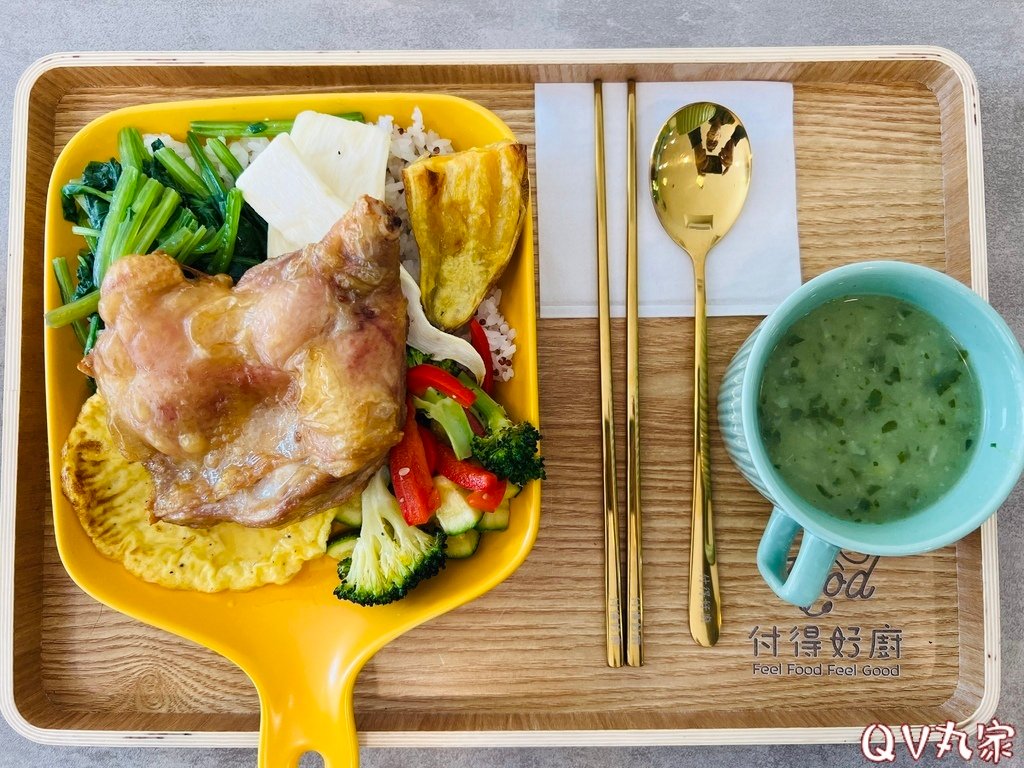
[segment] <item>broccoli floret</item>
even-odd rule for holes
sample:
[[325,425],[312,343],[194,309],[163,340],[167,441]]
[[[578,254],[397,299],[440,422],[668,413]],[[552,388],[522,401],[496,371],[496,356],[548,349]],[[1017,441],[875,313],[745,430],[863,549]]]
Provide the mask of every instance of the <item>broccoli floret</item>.
[[384,605],[401,599],[420,582],[437,574],[445,565],[445,535],[442,530],[432,534],[406,523],[396,500],[386,487],[387,468],[382,468],[371,480],[362,495],[362,527],[352,555],[339,563],[338,572],[341,582],[334,590],[335,597],[365,606]]
[[472,455],[487,469],[517,485],[523,485],[532,480],[545,478],[544,459],[538,453],[538,442],[542,438],[536,427],[528,422],[515,423],[508,416],[502,406],[485,393],[470,377],[463,375],[459,380],[475,392],[476,398],[472,406],[488,433],[483,436],[474,436],[471,446]]
[[406,345],[406,363],[408,368],[412,368],[420,364],[429,363],[433,360],[431,356],[411,346]]
[[421,364],[428,364],[436,366],[457,377],[464,372],[464,368],[454,360],[449,359],[439,360],[426,353],[411,346],[406,346],[406,359],[407,367],[411,368]]
[[475,436],[472,445],[473,454],[485,468],[517,485],[523,485],[532,480],[546,478],[543,457],[537,455],[538,445],[541,436],[538,430],[530,422],[515,423],[509,422],[507,426],[495,430],[484,436]]

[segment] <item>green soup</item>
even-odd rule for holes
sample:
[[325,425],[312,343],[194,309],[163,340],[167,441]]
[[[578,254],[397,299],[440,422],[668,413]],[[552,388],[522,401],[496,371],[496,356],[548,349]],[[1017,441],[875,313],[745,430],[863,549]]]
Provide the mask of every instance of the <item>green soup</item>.
[[966,354],[946,328],[927,313],[899,299],[881,296],[855,296],[826,302],[792,325],[768,357],[759,395],[759,427],[770,461],[789,486],[809,503],[840,518],[864,522],[880,522],[908,516],[938,499],[957,481],[969,462],[980,429],[980,393]]

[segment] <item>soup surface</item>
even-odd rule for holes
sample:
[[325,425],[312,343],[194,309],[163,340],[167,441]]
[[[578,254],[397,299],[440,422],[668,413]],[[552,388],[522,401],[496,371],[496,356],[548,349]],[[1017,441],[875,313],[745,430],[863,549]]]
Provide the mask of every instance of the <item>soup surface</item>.
[[827,302],[794,323],[768,357],[759,395],[759,428],[771,462],[789,486],[809,503],[838,517],[863,522],[881,522],[908,516],[935,501],[954,484],[969,462],[980,429],[980,394],[966,353],[942,324],[919,308],[896,298],[872,295],[848,297]]

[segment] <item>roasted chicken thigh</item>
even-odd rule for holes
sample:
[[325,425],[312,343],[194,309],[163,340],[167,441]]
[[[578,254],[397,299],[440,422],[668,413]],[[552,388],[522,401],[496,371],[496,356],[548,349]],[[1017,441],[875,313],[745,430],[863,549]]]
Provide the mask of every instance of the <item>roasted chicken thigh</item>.
[[400,437],[404,414],[404,357],[407,317],[399,276],[398,217],[382,202],[363,196],[320,242],[251,268],[233,288],[228,277],[185,276],[179,264],[164,253],[130,256],[113,264],[103,283],[99,312],[106,326],[92,352],[80,364],[108,403],[111,430],[126,458],[143,462],[154,478],[153,519],[200,527],[227,520],[255,527],[276,526],[316,513],[361,490]]

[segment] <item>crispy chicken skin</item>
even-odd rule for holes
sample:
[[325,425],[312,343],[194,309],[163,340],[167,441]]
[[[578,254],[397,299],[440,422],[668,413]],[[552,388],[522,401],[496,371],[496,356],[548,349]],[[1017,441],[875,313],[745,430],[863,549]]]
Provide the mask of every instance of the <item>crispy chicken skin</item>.
[[111,430],[126,458],[143,462],[155,479],[152,519],[200,527],[228,520],[252,527],[279,526],[321,511],[360,491],[401,436],[404,413],[404,357],[407,317],[399,276],[398,217],[382,202],[363,196],[319,243],[251,268],[233,288],[225,276],[186,279],[176,261],[162,253],[125,257],[114,264],[104,280],[99,311],[106,325],[94,349],[78,367],[93,378],[108,404]]

